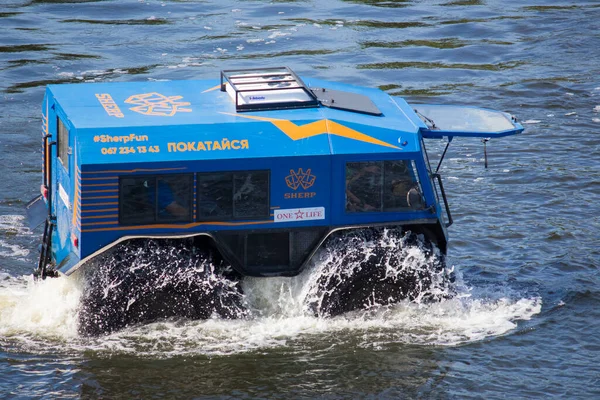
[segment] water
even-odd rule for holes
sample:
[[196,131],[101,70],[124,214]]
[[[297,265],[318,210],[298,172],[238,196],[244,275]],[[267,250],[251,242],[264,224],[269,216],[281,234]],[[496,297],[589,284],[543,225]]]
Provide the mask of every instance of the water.
[[[591,398],[600,397],[600,278],[600,225],[598,200],[600,191],[600,5],[594,1],[426,1],[117,1],[34,1],[4,0],[0,6],[0,168],[7,178],[0,199],[0,393],[5,397],[180,398],[203,397],[230,398]],[[523,135],[488,142],[489,169],[483,169],[483,144],[477,139],[455,139],[441,168],[454,217],[447,260],[459,277],[460,296],[435,304],[406,303],[327,319],[310,317],[299,311],[296,288],[303,282],[278,279],[245,282],[262,314],[244,321],[161,322],[92,339],[78,336],[75,315],[82,286],[78,281],[49,280],[35,286],[27,277],[36,261],[40,233],[25,229],[23,205],[36,194],[41,181],[40,108],[45,83],[216,78],[220,69],[286,64],[302,75],[378,87],[414,102],[479,105],[515,113],[527,128]],[[440,157],[444,143],[428,142],[433,161]]]

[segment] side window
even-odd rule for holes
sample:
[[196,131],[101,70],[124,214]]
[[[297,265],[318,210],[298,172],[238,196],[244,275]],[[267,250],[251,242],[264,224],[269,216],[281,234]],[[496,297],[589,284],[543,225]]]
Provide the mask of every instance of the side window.
[[384,161],[384,178],[383,207],[384,211],[399,211],[407,209],[423,209],[425,205],[414,162],[407,160],[397,160],[393,161]]
[[244,218],[269,217],[269,175],[268,171],[254,171],[252,172],[242,172],[234,174],[234,189],[233,196],[234,218]]
[[119,220],[120,224],[128,225],[139,224],[149,224],[155,222],[156,197],[155,196],[156,189],[154,179],[147,177],[121,177],[119,184]]
[[58,136],[57,143],[57,156],[61,161],[68,173],[69,171],[69,156],[68,152],[69,148],[69,132],[61,120],[57,117],[57,130]]
[[206,220],[240,219],[249,218],[265,218],[269,216],[269,171],[252,171],[248,172],[226,172],[202,173],[197,175],[197,182],[198,220]]
[[358,212],[381,211],[382,203],[381,194],[383,183],[383,162],[373,161],[367,162],[351,162],[346,164],[346,212]]
[[158,222],[188,222],[192,221],[193,201],[192,197],[193,193],[193,175],[188,175],[162,176],[157,178],[156,185],[156,190],[157,216]]
[[198,218],[202,220],[213,219],[231,219],[233,216],[233,204],[232,200],[233,184],[233,173],[211,173],[207,174],[197,174],[197,186]]
[[135,225],[172,222],[192,222],[193,198],[193,174],[180,175],[145,176],[133,177],[121,177],[119,184],[119,223],[126,225]]
[[407,160],[352,162],[346,164],[346,212],[350,213],[363,212],[387,212],[423,209],[425,205],[419,183],[414,162]]

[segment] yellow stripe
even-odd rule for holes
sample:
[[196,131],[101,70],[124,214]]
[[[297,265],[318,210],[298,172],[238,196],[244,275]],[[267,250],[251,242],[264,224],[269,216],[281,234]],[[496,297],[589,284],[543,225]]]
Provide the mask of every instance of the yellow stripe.
[[115,189],[111,189],[109,190],[98,190],[90,191],[86,190],[86,194],[91,193],[115,193],[118,191]]
[[106,202],[104,203],[93,203],[82,205],[81,209],[82,208],[91,207],[109,205],[118,205],[118,202]]
[[392,148],[399,149],[399,147],[393,145],[357,131],[335,122],[325,119],[312,122],[305,125],[299,126],[288,120],[285,120],[224,112],[220,112],[223,114],[262,121],[269,122],[273,124],[290,138],[295,141],[326,133],[359,141]]
[[[81,172],[84,174],[93,174],[114,173],[122,173],[143,172],[153,172],[162,171],[181,170],[185,170],[188,168],[186,167],[181,167],[177,168],[173,168],[151,169],[142,169],[122,170],[118,170],[96,171],[87,171]],[[84,179],[88,179],[90,178],[86,178]]]
[[[116,218],[119,216],[116,214],[109,214],[111,215],[101,216],[89,216],[85,217],[86,221],[88,219],[94,219],[111,218]],[[90,225],[88,224],[82,224],[85,225]]]
[[72,222],[72,226],[77,227],[79,230],[80,226],[78,224],[77,217],[79,206],[79,197],[80,183],[79,179],[80,173],[79,169],[77,167],[77,152],[75,152],[75,159],[74,157],[75,165],[75,187],[74,194],[73,209]]
[[221,88],[221,84],[217,85],[202,92],[200,93],[205,93],[213,91]]
[[[119,222],[116,220],[111,220],[113,221],[97,222],[83,223],[82,226],[94,226],[107,225],[111,225],[116,224]],[[87,216],[86,219],[88,218]]]
[[[119,177],[115,176],[110,176],[106,177],[87,177],[82,178],[83,181],[92,180],[108,180],[115,179],[115,180]],[[90,186],[88,185],[87,185],[85,186]]]
[[[105,212],[118,211],[118,208],[110,208],[106,209],[102,209],[92,210],[87,210],[83,212],[85,213],[98,213]],[[88,218],[90,217],[85,217]]]
[[84,184],[83,186],[87,187],[85,188],[91,187],[95,187],[112,186],[118,186],[118,184],[116,181],[115,183],[97,184]]
[[98,196],[94,197],[86,197],[85,200],[90,200],[95,199],[93,200],[100,199],[116,199],[119,197],[117,196]]

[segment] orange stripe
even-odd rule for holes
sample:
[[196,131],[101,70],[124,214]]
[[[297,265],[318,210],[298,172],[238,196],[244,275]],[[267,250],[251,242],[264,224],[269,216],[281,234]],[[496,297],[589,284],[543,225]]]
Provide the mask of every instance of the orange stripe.
[[77,167],[77,152],[75,152],[75,157],[74,159],[76,168],[75,169],[75,183],[73,211],[72,222],[72,226],[77,227],[77,229],[80,229],[80,225],[77,224],[77,217],[79,206],[79,200],[80,180],[79,182],[80,171]]
[[[111,215],[101,216],[89,216],[85,217],[86,221],[88,219],[94,219],[111,218],[116,218],[119,216],[116,214],[109,214]],[[88,224],[82,224],[85,225],[90,225]]]
[[98,196],[96,197],[86,197],[85,200],[98,199],[116,199],[119,197],[117,196]]
[[87,210],[83,212],[85,213],[92,213],[109,212],[118,211],[118,208],[111,208],[107,209],[103,209],[93,210]]
[[[113,221],[97,222],[87,223],[83,223],[82,226],[90,226],[107,225],[111,225],[116,224],[119,222],[116,220],[111,220]],[[87,220],[87,217],[86,218]]]
[[400,149],[398,147],[347,127],[336,122],[325,119],[316,121],[300,126],[299,126],[288,120],[285,120],[248,115],[237,114],[233,113],[221,112],[221,114],[230,115],[250,119],[268,122],[273,124],[290,138],[295,141],[323,134],[327,134],[339,136],[359,141],[396,149]]
[[88,187],[94,187],[111,186],[118,186],[118,182],[113,182],[115,183],[97,184],[84,184],[83,186],[87,188]]
[[207,89],[200,93],[205,93],[213,91],[221,88],[221,84],[217,85],[211,88]]
[[127,226],[111,228],[105,228],[91,229],[83,230],[86,232],[115,231],[124,230],[155,229],[156,228],[170,228],[187,229],[205,225],[230,226],[259,225],[257,224],[270,224],[274,222],[271,219],[266,221],[240,222],[212,222],[192,223],[183,225],[167,224],[152,225],[132,226]]
[[118,202],[107,202],[105,203],[93,203],[82,205],[82,208],[90,207],[95,206],[114,205],[118,205]]
[[178,168],[174,168],[152,169],[142,169],[122,170],[118,170],[96,171],[86,171],[82,173],[85,174],[93,174],[114,173],[124,173],[141,172],[139,171],[148,172],[164,171],[179,170],[185,170],[188,168],[186,167],[180,167]]
[[101,190],[87,191],[86,189],[86,194],[91,193],[114,193],[118,192],[114,189],[109,189],[111,190]]
[[[85,181],[88,180],[106,180],[115,179],[115,180],[119,177],[115,176],[110,176],[106,177],[85,177],[81,179]],[[85,171],[84,173],[86,173]]]

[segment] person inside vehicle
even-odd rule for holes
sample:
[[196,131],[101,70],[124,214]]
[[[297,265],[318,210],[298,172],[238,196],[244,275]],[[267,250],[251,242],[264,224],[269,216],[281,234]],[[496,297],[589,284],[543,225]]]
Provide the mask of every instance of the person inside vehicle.
[[423,207],[423,201],[422,194],[419,188],[419,184],[414,173],[409,161],[405,160],[394,160],[386,162],[386,179],[384,184],[386,189],[384,192],[384,208],[392,210],[405,208],[418,209]]
[[409,176],[401,179],[396,179],[392,181],[391,190],[394,200],[395,207],[406,207],[415,209],[422,208],[423,204],[422,195],[416,183]]
[[181,219],[185,220],[190,218],[190,213],[188,208],[178,202],[172,187],[166,180],[158,178],[157,200],[158,212],[159,218],[167,218],[171,217],[177,219]]

